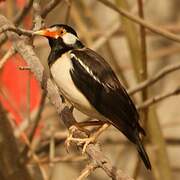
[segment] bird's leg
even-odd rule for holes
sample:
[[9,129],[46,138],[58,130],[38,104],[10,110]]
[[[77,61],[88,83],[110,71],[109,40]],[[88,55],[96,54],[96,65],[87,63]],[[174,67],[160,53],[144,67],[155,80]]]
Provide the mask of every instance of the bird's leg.
[[101,126],[107,122],[96,120],[92,121],[90,121],[78,122],[78,126],[80,127],[93,126],[100,126],[101,124]]
[[69,130],[70,130],[70,132],[69,136],[66,141],[66,147],[68,147],[72,141],[77,142],[81,144],[83,144],[83,148],[82,153],[84,153],[87,147],[90,143],[95,143],[97,139],[102,132],[109,127],[109,124],[105,123],[103,123],[103,124],[97,131],[93,133],[90,137],[81,139],[82,138],[73,138],[73,133],[76,129],[78,127],[74,126],[71,126]]
[[78,129],[83,132],[85,132],[85,135],[86,133],[88,137],[90,136],[90,132],[89,130],[84,128],[86,126],[94,125],[96,124],[97,126],[97,122],[99,122],[98,125],[100,125],[100,121],[96,121],[96,123],[89,121],[85,121],[87,122],[79,122],[81,123],[75,122],[75,124],[69,128],[69,134],[65,142],[65,146],[68,153],[69,152],[69,148],[71,140],[72,141],[75,141],[75,139],[78,139],[73,137],[74,131]]
[[78,129],[77,128],[75,125],[72,125],[69,129],[69,134],[66,139],[65,144],[66,151],[69,152],[69,147],[72,140],[72,139],[76,139],[74,138],[73,137],[74,131]]
[[89,144],[94,143],[96,142],[98,137],[100,136],[102,132],[106,130],[110,125],[111,124],[105,123],[96,131],[88,138],[86,138],[83,140],[84,142],[82,153],[83,155],[85,153],[86,149]]
[[[74,124],[75,125],[72,125],[69,129],[69,134],[66,139],[65,144],[66,151],[69,152],[69,147],[71,142],[74,141],[75,141],[76,138],[73,137],[74,133],[77,129],[83,132],[88,136],[90,135],[90,131],[89,130],[84,128],[84,126],[79,125],[79,123],[75,121]],[[70,109],[71,111],[72,113],[73,111],[73,107],[72,105]]]
[[[84,144],[83,149],[82,153],[83,152],[84,153],[88,144],[93,143],[95,142],[97,138],[102,132],[104,128],[105,122],[103,121],[99,121],[95,120],[97,121],[92,121],[78,122],[80,123],[76,122],[75,123],[75,124],[69,128],[69,134],[65,142],[65,144],[67,152],[69,152],[69,148],[70,144],[72,141],[82,143],[80,144]],[[78,138],[74,138],[73,136],[74,132],[78,129],[81,131],[85,132],[88,136],[88,138],[82,138],[84,139]],[[99,126],[100,125],[102,126],[97,130],[99,131],[95,132],[91,137],[90,135],[90,131],[84,128],[84,127],[89,126]],[[72,113],[73,111],[73,107],[72,105],[70,109],[71,111]]]
[[69,135],[70,133],[69,138],[70,136],[69,140],[72,139],[73,135],[74,130],[75,132],[75,127],[81,131],[85,132],[88,136],[89,137],[91,133],[88,129],[87,129],[83,127],[92,126],[101,126],[105,124],[105,122],[97,120],[95,121],[90,121],[80,122],[76,122],[74,126],[76,127],[71,126],[69,129]]
[[74,107],[73,104],[70,108],[70,110],[73,114]]

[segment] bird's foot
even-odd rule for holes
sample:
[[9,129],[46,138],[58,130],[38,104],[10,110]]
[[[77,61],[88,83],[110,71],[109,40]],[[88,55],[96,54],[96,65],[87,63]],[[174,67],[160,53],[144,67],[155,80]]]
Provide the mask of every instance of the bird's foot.
[[[84,128],[74,125],[70,127],[69,130],[69,134],[65,142],[65,147],[68,153],[69,151],[70,143],[73,142],[79,142],[84,139],[79,138],[74,138],[73,136],[75,131],[78,130],[85,132],[88,136],[90,135],[90,131]],[[85,139],[87,138],[83,138]]]
[[110,125],[106,123],[104,124],[95,132],[88,138],[86,138],[84,139],[84,143],[83,147],[82,154],[84,154],[88,145],[91,144],[95,144],[97,140],[97,139],[101,134],[103,131],[107,129]]
[[73,133],[76,129],[78,127],[74,126],[70,127],[70,131],[69,136],[66,141],[66,148],[69,153],[69,147],[71,142],[76,142],[80,145],[83,145],[82,154],[84,154],[88,145],[91,144],[92,144],[96,143],[97,139],[102,132],[109,127],[109,124],[103,124],[99,129],[87,138],[75,138],[73,137]]

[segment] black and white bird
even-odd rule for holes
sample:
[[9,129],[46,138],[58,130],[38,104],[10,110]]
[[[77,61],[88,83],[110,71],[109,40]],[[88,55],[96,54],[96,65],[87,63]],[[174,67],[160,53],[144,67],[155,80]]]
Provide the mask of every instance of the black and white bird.
[[65,99],[71,103],[77,109],[89,116],[111,124],[124,134],[131,142],[135,144],[140,155],[147,169],[151,169],[151,165],[147,154],[143,146],[140,138],[140,134],[145,135],[145,132],[139,123],[139,116],[134,104],[127,93],[110,66],[101,56],[92,50],[84,46],[82,42],[79,39],[74,29],[69,26],[62,24],[56,24],[45,29],[34,32],[34,34],[43,36],[48,38],[51,49],[48,59],[48,63],[52,77]]

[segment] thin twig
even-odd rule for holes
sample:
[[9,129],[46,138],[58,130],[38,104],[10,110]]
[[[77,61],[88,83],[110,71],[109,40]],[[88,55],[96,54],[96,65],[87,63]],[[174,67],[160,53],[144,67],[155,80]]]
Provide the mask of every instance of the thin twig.
[[[22,10],[19,12],[13,21],[13,24],[14,22],[17,27],[20,23],[21,23],[24,18],[28,13],[32,6],[32,4],[34,0],[29,0]],[[4,34],[0,35],[0,46],[4,43],[6,42],[7,38],[8,37]]]
[[92,144],[90,144],[87,148],[86,152],[87,152],[92,159],[96,161],[97,165],[103,169],[106,173],[110,177],[115,180],[133,180],[133,178],[130,178],[128,175],[124,174],[121,170],[117,170],[116,167],[113,166],[109,160],[105,157],[104,156],[97,148],[97,146],[92,146]]
[[10,48],[2,58],[0,61],[0,68],[1,70],[4,64],[5,64],[7,60],[15,54],[16,54],[16,52],[14,48],[12,48],[14,47]]
[[114,4],[107,0],[96,0],[102,3],[108,7],[112,9],[118,13],[139,24],[145,27],[151,31],[155,33],[165,37],[171,40],[178,42],[180,42],[180,37],[163,29],[159,28],[156,26],[138,17],[133,15],[127,11],[121,8],[116,7]]
[[[142,69],[142,65],[141,60],[142,58],[141,53],[141,49],[139,41],[139,35],[138,30],[134,23],[125,17],[124,16],[120,16],[120,22],[122,22],[122,28],[120,29],[124,29],[125,35],[125,37],[127,41],[128,49],[130,57],[131,62],[133,69],[135,80],[137,80],[139,83],[141,80],[141,76],[140,72]],[[129,6],[128,1],[124,0],[116,0],[118,7],[126,9],[126,11],[130,11],[130,7]]]
[[41,12],[40,14],[43,19],[47,16],[50,11],[52,11],[52,9],[53,9],[61,2],[63,1],[61,0],[51,0],[44,8]]
[[[41,101],[39,105],[39,108],[35,117],[33,121],[33,126],[32,124],[31,130],[29,134],[29,137],[28,138],[31,145],[32,143],[32,141],[36,131],[38,125],[41,119],[41,115],[45,105],[46,93],[44,90],[41,97]],[[28,150],[28,146],[25,146],[23,152],[22,150],[22,155],[25,156],[27,155]]]
[[[141,81],[143,81],[147,79],[147,54],[146,39],[146,34],[145,27],[141,25],[140,26],[140,33],[141,39],[140,37],[141,41],[141,64],[142,68],[141,66],[141,71],[139,72],[141,76]],[[144,18],[143,4],[142,0],[138,0],[139,14],[139,15],[143,20]],[[142,95],[142,100],[144,101],[147,97],[147,92],[145,88]]]
[[86,166],[83,170],[78,178],[75,179],[77,180],[82,180],[86,178],[97,168],[98,168],[97,164],[93,162],[92,162]]
[[155,96],[149,99],[148,99],[141,104],[137,106],[138,109],[142,109],[147,108],[147,107],[159,102],[160,101],[161,101],[167,98],[172,96],[179,95],[180,93],[180,87],[176,88],[175,89],[163,94]]
[[93,41],[92,40],[92,36],[88,28],[86,23],[81,15],[77,5],[76,6],[75,2],[71,8],[71,15],[72,15],[71,17],[74,22],[75,23],[78,30],[78,31],[84,39],[85,44],[88,46],[90,46],[91,45]]
[[6,32],[7,31],[11,31],[17,33],[19,35],[25,35],[31,37],[33,35],[33,31],[29,30],[22,29],[20,28],[16,28],[12,26],[6,25],[5,25],[1,27],[0,30],[0,34]]
[[[71,155],[62,156],[58,157],[54,157],[54,158],[50,160],[49,157],[50,156],[47,156],[43,158],[40,159],[41,164],[47,164],[52,163],[56,164],[54,163],[65,162],[79,162],[83,161],[88,160],[88,158],[84,156],[80,155],[75,155],[71,154]],[[29,163],[34,163],[32,158],[32,162]]]
[[99,37],[90,47],[91,49],[98,50],[102,45],[106,43],[111,36],[116,32],[117,32],[120,26],[119,22],[117,23],[118,22],[114,23],[111,27],[107,28],[108,29],[107,32],[104,33],[103,36]]
[[31,145],[29,140],[25,134],[23,134],[25,133],[21,134],[21,136],[23,139],[25,143],[28,147],[32,156],[34,161],[38,164],[40,170],[43,178],[43,180],[48,180],[47,172],[45,170],[41,163],[39,158],[35,153]]
[[[141,49],[140,47],[141,59],[139,60],[141,65],[141,66],[139,70],[139,74],[140,80],[141,82],[147,79],[147,55],[146,38],[146,31],[144,26],[140,25],[140,41]],[[148,113],[148,108],[144,108],[143,110],[140,110],[140,116],[143,123],[143,127],[146,129],[147,129]],[[144,13],[143,2],[142,0],[138,0],[137,2],[138,6],[138,13],[140,18],[144,19]],[[141,162],[139,158],[138,158],[133,174],[134,179],[137,179],[141,166]],[[143,89],[142,92],[142,100],[143,102],[147,99],[148,95],[148,89]],[[144,142],[144,137],[143,140]]]
[[65,19],[65,24],[68,24],[70,17],[71,8],[72,4],[72,0],[65,0],[67,1],[66,5],[67,3],[67,9]]
[[35,0],[29,0],[22,10],[20,11],[19,12],[15,17],[13,21],[16,27],[17,26],[22,22],[22,21],[26,15],[27,15],[31,8],[33,4],[33,1]]
[[118,61],[118,60],[113,52],[113,50],[109,41],[110,40],[108,40],[105,45],[106,49],[107,48],[109,55],[109,56],[111,59],[111,63],[114,67],[115,71],[116,71],[118,76],[120,77],[121,81],[126,88],[129,88],[129,85],[127,80],[125,76],[122,68]]
[[[49,152],[49,151],[50,135],[47,135],[47,137],[43,137],[43,139],[41,139],[41,141],[40,148],[39,146],[36,150],[36,153],[39,154],[43,152],[43,153],[45,152]],[[60,146],[58,145],[64,144],[65,141],[67,137],[67,133],[68,135],[67,131],[63,132],[59,132],[54,134],[55,147],[56,146]]]
[[41,8],[39,3],[41,2],[38,0],[34,0],[33,7],[34,12],[33,16],[34,14],[33,20],[34,24],[32,25],[34,25],[33,29],[34,31],[38,30],[43,26],[44,22],[44,20],[41,16]]
[[[29,0],[28,2],[20,12],[15,18],[13,22],[18,26],[22,21],[27,14],[31,8],[33,4],[34,0]],[[53,0],[49,2],[41,12],[40,14],[42,18],[45,18],[51,10],[57,6],[62,0]],[[7,38],[6,34],[2,33],[4,34],[0,35],[0,46],[4,43],[6,42]]]
[[22,133],[29,127],[29,124],[34,122],[36,115],[37,111],[35,110],[36,111],[32,111],[31,114],[31,119],[30,117],[31,122],[29,122],[27,118],[23,119],[23,120],[19,126],[15,128],[14,133],[15,137],[18,138],[19,138]]
[[163,78],[170,73],[180,69],[180,63],[176,63],[176,64],[169,65],[161,70],[153,76],[149,78],[141,83],[140,83],[135,87],[128,90],[129,95],[130,94],[133,94],[139,91],[140,91],[145,88],[155,83],[159,80]]
[[0,138],[1,136],[0,145],[0,160],[1,158],[0,165],[0,174],[5,178],[3,179],[26,180],[32,180],[28,171],[28,170],[25,165],[20,160],[20,154],[16,140],[13,134],[13,130],[6,113],[1,104],[0,105]]
[[29,134],[29,140],[31,143],[34,136],[36,130],[40,120],[41,120],[41,116],[44,109],[46,97],[47,94],[46,91],[44,91],[42,92],[41,101],[40,102],[38,111],[35,118],[33,126],[30,133]]

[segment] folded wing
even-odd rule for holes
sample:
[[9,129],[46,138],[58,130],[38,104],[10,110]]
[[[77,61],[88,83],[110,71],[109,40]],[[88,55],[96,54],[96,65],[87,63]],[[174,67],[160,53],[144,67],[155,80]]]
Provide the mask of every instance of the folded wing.
[[77,87],[85,96],[89,101],[98,111],[100,113],[110,120],[108,121],[117,128],[133,142],[135,142],[134,133],[141,133],[145,134],[143,130],[138,123],[139,116],[135,107],[132,101],[122,86],[114,73],[111,68],[103,58],[99,55],[93,51],[89,49],[84,49],[80,50],[71,50],[71,57],[73,68],[71,71],[71,75],[74,83]]

